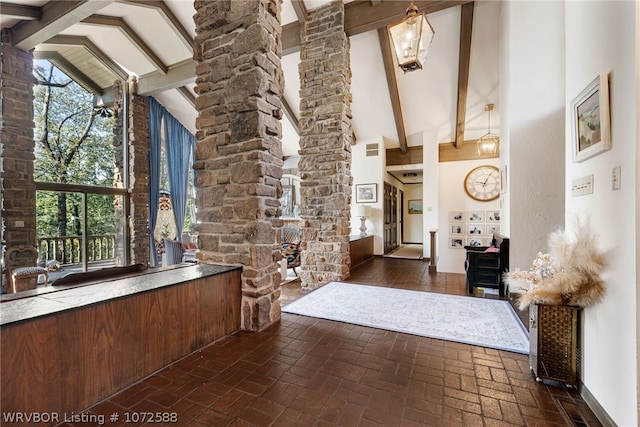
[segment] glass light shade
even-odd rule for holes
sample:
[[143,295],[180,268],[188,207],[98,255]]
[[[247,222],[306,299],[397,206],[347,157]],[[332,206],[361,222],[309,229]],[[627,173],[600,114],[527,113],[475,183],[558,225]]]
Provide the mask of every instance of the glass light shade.
[[479,157],[484,157],[493,156],[497,154],[499,149],[499,138],[497,134],[487,133],[480,138],[477,142],[477,148]]
[[389,32],[393,45],[399,67],[405,72],[422,69],[427,57],[428,50],[434,35],[434,31],[424,14],[419,14],[416,7],[412,4],[407,10],[404,20],[402,22],[389,27]]

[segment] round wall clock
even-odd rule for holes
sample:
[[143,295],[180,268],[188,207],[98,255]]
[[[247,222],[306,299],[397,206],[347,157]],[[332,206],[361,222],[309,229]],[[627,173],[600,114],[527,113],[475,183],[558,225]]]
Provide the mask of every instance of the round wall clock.
[[473,168],[467,175],[464,181],[464,187],[467,194],[472,198],[479,201],[489,201],[497,199],[500,193],[500,178],[498,168],[488,165],[484,165]]

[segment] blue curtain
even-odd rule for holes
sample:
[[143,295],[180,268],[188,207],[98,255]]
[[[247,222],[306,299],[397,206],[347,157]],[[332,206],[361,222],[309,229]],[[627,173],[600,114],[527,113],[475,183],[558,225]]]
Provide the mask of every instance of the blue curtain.
[[195,143],[195,138],[179,121],[169,114],[166,115],[167,137],[167,159],[168,161],[170,194],[172,203],[177,235],[175,240],[181,240],[182,233],[186,212],[186,206],[188,186],[188,175],[191,164],[192,153]]
[[149,214],[150,238],[152,265],[156,266],[158,262],[154,232],[156,224],[158,208],[161,144],[162,120],[165,115],[166,110],[153,98],[149,96],[149,137],[150,141],[149,164]]

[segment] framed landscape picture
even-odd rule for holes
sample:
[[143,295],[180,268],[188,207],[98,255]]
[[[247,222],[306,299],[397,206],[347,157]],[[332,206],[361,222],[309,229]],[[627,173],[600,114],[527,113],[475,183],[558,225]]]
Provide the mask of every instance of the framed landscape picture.
[[422,200],[409,200],[408,203],[408,213],[411,214],[422,214],[423,212],[423,207]]
[[573,162],[581,162],[611,148],[609,90],[607,73],[601,73],[576,97],[571,102],[572,142]]
[[376,182],[371,184],[356,184],[355,188],[356,190],[356,203],[377,203],[377,186]]

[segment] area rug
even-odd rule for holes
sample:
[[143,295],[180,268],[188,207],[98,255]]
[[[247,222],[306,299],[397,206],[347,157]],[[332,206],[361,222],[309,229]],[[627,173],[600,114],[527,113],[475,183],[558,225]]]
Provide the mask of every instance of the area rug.
[[337,321],[375,328],[452,341],[525,354],[529,353],[529,335],[510,303],[504,300],[486,299],[389,288],[339,282],[331,282],[282,307],[283,312]]
[[423,255],[423,249],[422,245],[414,244],[408,244],[402,246],[396,250],[391,253],[385,255],[385,257],[395,258],[414,259],[422,259]]

